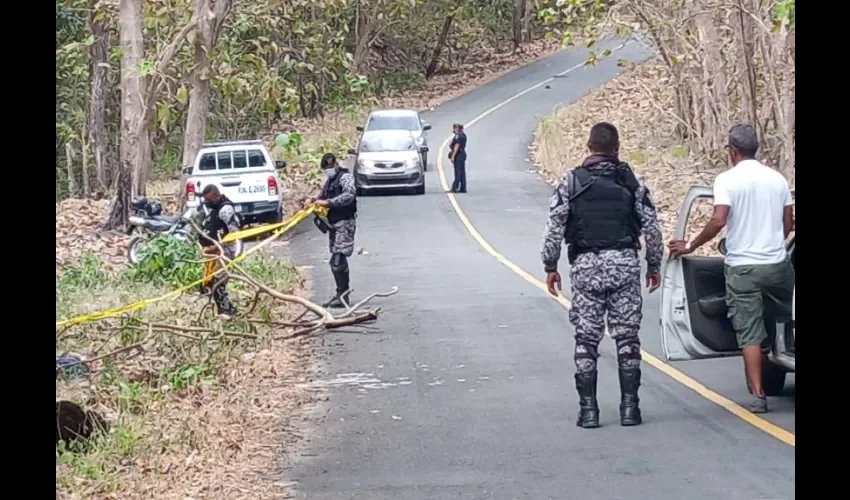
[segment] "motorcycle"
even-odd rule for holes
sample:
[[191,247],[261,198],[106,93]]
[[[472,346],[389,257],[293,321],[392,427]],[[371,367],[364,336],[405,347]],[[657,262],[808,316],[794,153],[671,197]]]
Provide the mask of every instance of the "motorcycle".
[[[155,200],[150,200],[143,197],[131,200],[131,207],[135,215],[130,215],[127,235],[134,235],[129,244],[127,254],[129,262],[134,265],[138,264],[141,259],[141,253],[145,245],[154,237],[160,235],[169,235],[181,241],[190,241],[195,231],[189,222],[192,215],[192,209],[188,209],[181,215],[168,216],[162,214],[162,204]],[[242,240],[237,240],[233,243],[234,257],[243,253],[244,245]]]

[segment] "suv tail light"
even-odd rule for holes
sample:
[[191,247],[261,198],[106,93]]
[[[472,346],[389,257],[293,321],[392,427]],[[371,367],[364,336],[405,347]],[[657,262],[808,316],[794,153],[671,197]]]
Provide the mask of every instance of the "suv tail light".
[[187,182],[186,186],[186,190],[187,200],[190,201],[194,201],[195,199],[195,185],[194,181],[191,180]]
[[267,183],[268,187],[268,194],[271,195],[276,196],[278,193],[278,189],[277,180],[275,176],[269,176],[268,179]]

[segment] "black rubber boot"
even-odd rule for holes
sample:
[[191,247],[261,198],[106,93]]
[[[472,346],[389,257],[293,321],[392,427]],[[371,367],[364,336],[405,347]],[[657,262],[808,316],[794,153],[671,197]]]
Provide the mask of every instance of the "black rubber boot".
[[621,392],[620,415],[621,426],[633,426],[642,424],[642,418],[639,403],[638,390],[640,386],[641,376],[641,372],[640,368],[619,368],[619,379]]
[[599,426],[599,410],[596,396],[597,382],[597,371],[575,373],[576,389],[579,396],[579,401],[580,407],[576,425],[583,428],[595,428]]

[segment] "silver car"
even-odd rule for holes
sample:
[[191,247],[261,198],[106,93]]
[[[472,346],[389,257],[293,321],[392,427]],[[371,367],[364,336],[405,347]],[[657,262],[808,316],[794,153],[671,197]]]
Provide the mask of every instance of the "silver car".
[[[371,112],[366,122],[365,126],[358,126],[357,130],[361,132],[365,132],[385,130],[407,130],[412,134],[418,147],[428,147],[427,138],[425,132],[431,129],[431,125],[421,119],[418,111],[406,109],[388,109],[386,110],[376,110]],[[427,170],[428,163],[427,158],[427,153],[422,153],[422,160],[423,170]]]
[[418,146],[415,138],[411,132],[406,130],[376,130],[364,132],[357,149],[351,149],[347,152],[355,157],[353,171],[358,195],[364,192],[385,189],[412,189],[418,194],[425,194],[425,177],[422,156],[428,152],[428,146]]

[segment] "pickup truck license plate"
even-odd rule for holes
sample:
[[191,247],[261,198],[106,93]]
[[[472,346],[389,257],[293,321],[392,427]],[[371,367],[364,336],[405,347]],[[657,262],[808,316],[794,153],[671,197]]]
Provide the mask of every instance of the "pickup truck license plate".
[[264,185],[255,185],[253,186],[242,187],[242,186],[238,187],[237,192],[240,194],[249,194],[265,192],[267,187]]

